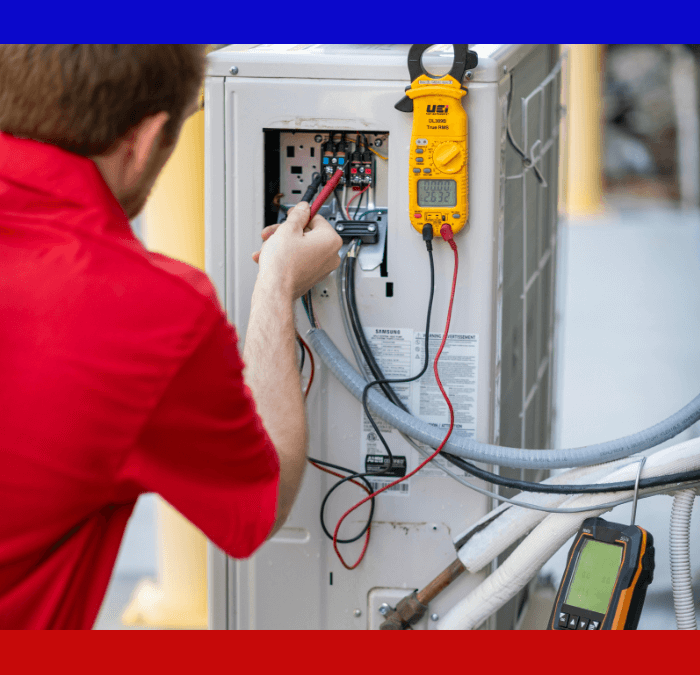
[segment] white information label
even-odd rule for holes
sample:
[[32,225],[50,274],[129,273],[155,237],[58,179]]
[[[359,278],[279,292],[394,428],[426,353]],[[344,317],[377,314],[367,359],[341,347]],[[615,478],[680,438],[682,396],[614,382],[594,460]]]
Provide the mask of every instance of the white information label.
[[[478,334],[449,333],[438,364],[440,379],[453,407],[455,420],[454,428],[469,438],[476,438],[476,409],[478,370]],[[430,367],[413,389],[411,411],[420,419],[448,431],[450,420],[449,409],[435,379],[433,363],[444,334],[431,332],[429,340]],[[415,373],[419,372],[424,362],[425,332],[414,332],[414,363]],[[448,462],[439,456],[436,461],[428,464],[420,472],[426,476],[446,476],[436,465],[448,466]],[[459,475],[467,475],[452,465],[451,470]]]
[[[476,436],[476,415],[478,347],[478,336],[474,334],[450,333],[439,361],[440,380],[449,396],[455,413],[455,429],[472,438]],[[419,374],[424,362],[425,333],[410,329],[366,328],[365,333],[377,363],[388,379],[403,379]],[[433,368],[433,360],[442,339],[442,333],[431,333],[429,345],[430,366],[418,382],[391,385],[398,396],[413,414],[423,420],[446,430],[449,426],[449,410],[435,379]],[[368,478],[372,484],[381,487],[396,479],[404,466],[407,474],[424,459],[397,431],[375,416],[375,422],[397,460],[396,476],[384,476],[375,480]],[[369,465],[381,466],[386,452],[373,427],[363,411],[361,418],[361,460],[363,468]],[[410,496],[410,479],[388,490],[385,494]],[[421,470],[420,476],[446,476],[432,461]],[[450,468],[459,475],[466,475],[460,469]],[[446,461],[438,457],[437,464],[446,465]]]

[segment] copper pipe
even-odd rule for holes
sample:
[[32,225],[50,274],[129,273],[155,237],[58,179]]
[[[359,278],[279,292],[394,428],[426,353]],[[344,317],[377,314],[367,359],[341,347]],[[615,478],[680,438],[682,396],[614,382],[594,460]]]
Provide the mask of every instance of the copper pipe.
[[380,630],[407,630],[413,624],[420,620],[427,610],[428,604],[466,569],[459,559],[456,559],[424,588],[418,592],[414,591],[399,602],[396,607],[387,613],[385,621],[380,626]]
[[442,572],[436,577],[424,588],[417,593],[417,599],[421,604],[426,605],[431,601],[453,581],[463,573],[466,569],[460,560],[456,559]]

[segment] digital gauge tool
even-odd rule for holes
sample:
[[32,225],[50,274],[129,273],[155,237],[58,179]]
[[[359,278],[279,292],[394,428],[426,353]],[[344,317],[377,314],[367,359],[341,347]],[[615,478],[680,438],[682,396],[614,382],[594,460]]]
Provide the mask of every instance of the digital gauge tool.
[[465,226],[468,216],[468,180],[467,161],[468,157],[467,116],[461,100],[467,92],[461,84],[466,70],[476,67],[479,57],[465,45],[454,45],[454,62],[448,75],[436,77],[425,72],[422,63],[423,54],[431,45],[422,44],[411,46],[408,56],[408,66],[411,85],[406,90],[406,96],[394,106],[402,112],[414,112],[409,162],[409,206],[411,224],[420,233],[427,221],[432,225],[434,237],[440,236],[440,226],[448,221],[455,234]]
[[601,518],[589,518],[584,521],[570,550],[565,573],[561,583],[547,629],[556,630],[633,630],[637,628],[648,586],[653,579],[654,561],[653,537],[646,530],[634,525],[625,525],[609,522]]

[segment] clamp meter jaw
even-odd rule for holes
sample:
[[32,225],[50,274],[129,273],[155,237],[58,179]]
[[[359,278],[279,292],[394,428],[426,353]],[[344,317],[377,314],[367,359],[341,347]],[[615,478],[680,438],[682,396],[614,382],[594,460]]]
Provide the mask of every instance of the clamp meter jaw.
[[648,586],[653,579],[654,561],[653,537],[645,530],[637,526],[612,523],[600,518],[589,518],[584,521],[569,552],[566,570],[559,589],[547,629],[556,630],[633,630],[637,628]]
[[413,45],[409,52],[408,62],[411,85],[406,91],[406,96],[394,107],[405,112],[413,112],[413,120],[409,164],[409,213],[412,226],[420,233],[426,223],[431,223],[434,236],[440,236],[440,227],[447,221],[455,234],[465,226],[468,218],[468,170],[467,116],[461,100],[467,93],[461,84],[465,71],[476,66],[478,61],[476,53],[468,50],[468,45],[454,45],[455,56],[452,68],[448,74],[441,77],[434,77],[424,72],[420,58],[430,45]]

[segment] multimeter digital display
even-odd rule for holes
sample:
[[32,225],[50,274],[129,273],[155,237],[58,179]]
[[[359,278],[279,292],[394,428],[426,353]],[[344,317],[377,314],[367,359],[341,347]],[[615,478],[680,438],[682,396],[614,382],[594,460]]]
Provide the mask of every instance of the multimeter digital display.
[[454,62],[449,74],[438,77],[425,72],[422,63],[423,53],[433,45],[411,45],[408,56],[408,65],[411,84],[406,91],[406,96],[394,106],[404,112],[413,112],[413,123],[409,159],[409,216],[413,227],[420,233],[428,222],[432,227],[434,236],[439,236],[442,225],[447,222],[455,234],[465,226],[468,218],[468,158],[467,115],[461,99],[467,94],[462,83],[467,68],[475,68],[479,60],[475,52],[468,50],[468,45],[454,45]]
[[654,563],[653,537],[645,530],[637,526],[612,523],[600,518],[589,518],[584,521],[569,552],[566,570],[560,586],[547,629],[559,630],[633,630],[637,628],[648,586],[653,577]]
[[417,200],[418,206],[423,207],[439,206],[440,207],[453,207],[457,205],[457,184],[456,180],[424,179],[418,180],[417,191]]

